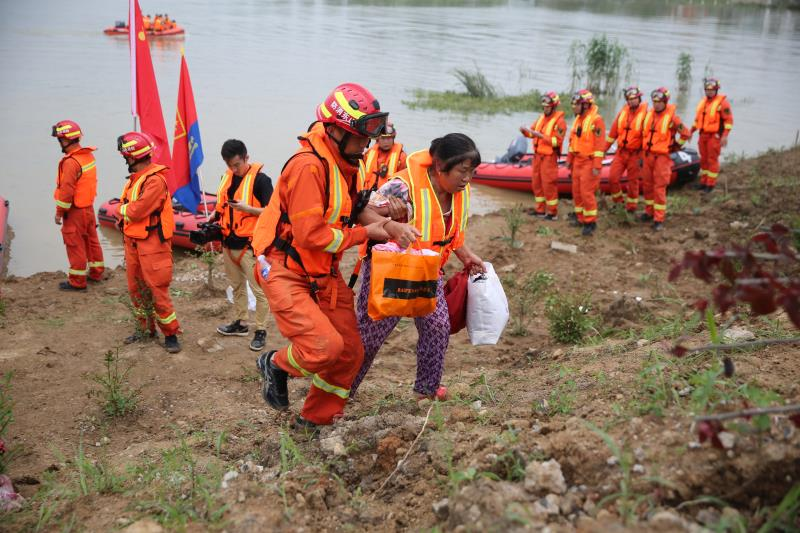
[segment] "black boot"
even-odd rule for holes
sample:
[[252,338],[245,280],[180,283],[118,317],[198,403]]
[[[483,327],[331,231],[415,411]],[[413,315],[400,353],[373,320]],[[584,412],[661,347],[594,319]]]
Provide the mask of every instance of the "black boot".
[[145,342],[157,338],[157,333],[154,331],[144,332],[138,330],[123,340],[124,345],[131,344],[139,342]]
[[589,223],[585,223],[583,226],[582,232],[581,232],[583,236],[591,236],[594,232],[596,229],[596,224],[595,222],[591,222]]
[[74,291],[79,292],[86,291],[86,287],[78,287],[74,286],[67,281],[63,281],[59,283],[59,289],[65,291]]
[[176,335],[170,335],[165,337],[164,346],[167,352],[172,354],[181,352],[181,347]]
[[641,222],[645,223],[653,221],[653,215],[651,215],[647,213],[642,213],[639,218]]
[[257,366],[264,379],[262,390],[262,395],[266,403],[275,410],[285,410],[289,407],[288,392],[288,373],[272,363],[272,360],[277,351],[264,352],[257,360]]

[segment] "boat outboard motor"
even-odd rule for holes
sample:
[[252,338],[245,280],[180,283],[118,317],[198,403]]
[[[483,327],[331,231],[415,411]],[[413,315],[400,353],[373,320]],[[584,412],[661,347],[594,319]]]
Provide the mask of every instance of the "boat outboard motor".
[[515,163],[520,161],[527,151],[529,141],[525,136],[519,135],[510,144],[505,155],[501,156],[498,160],[498,162],[505,163]]

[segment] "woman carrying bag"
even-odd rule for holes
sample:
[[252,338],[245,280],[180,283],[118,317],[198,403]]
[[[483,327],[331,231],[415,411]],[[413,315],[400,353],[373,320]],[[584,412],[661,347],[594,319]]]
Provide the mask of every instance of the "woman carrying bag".
[[[422,236],[412,245],[412,253],[439,254],[439,266],[435,292],[435,309],[427,315],[414,317],[419,336],[417,347],[417,369],[414,390],[419,398],[446,398],[446,389],[439,385],[443,374],[445,353],[449,344],[450,326],[447,305],[444,294],[443,267],[452,252],[473,273],[484,272],[483,261],[464,244],[469,209],[470,189],[469,184],[481,158],[474,142],[464,134],[452,133],[432,141],[429,151],[419,151],[407,156],[407,167],[372,195],[368,208],[401,221],[406,217]],[[362,266],[362,283],[358,297],[356,313],[360,332],[365,351],[364,361],[351,389],[352,396],[369,370],[377,353],[402,316],[390,316],[374,321],[374,300],[381,291],[370,290],[379,280],[371,280],[373,268],[371,257],[366,257]]]

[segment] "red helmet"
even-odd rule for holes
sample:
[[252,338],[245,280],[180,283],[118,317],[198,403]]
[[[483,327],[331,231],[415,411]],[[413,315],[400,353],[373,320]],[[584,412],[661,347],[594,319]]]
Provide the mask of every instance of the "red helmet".
[[56,123],[52,128],[52,136],[58,138],[62,138],[71,140],[80,138],[82,134],[79,126],[76,122],[68,120],[63,120]]
[[643,95],[641,89],[637,86],[629,86],[623,90],[623,94],[626,100],[631,100],[629,99],[637,98],[641,99]]
[[387,122],[383,131],[380,135],[380,137],[388,137],[395,138],[396,136],[396,130],[392,123],[388,122]]
[[709,77],[703,79],[703,85],[705,90],[717,90],[717,91],[721,88],[721,84],[717,78]]
[[560,104],[560,100],[559,96],[556,92],[552,91],[547,91],[549,92],[544,93],[541,98],[541,102],[542,106],[551,106],[556,107]]
[[334,124],[353,134],[363,137],[377,137],[382,133],[386,125],[388,113],[380,112],[380,104],[368,90],[362,86],[354,83],[344,83],[334,89],[317,109],[316,114],[317,120],[325,123]]
[[124,156],[128,156],[136,160],[140,160],[145,158],[151,156],[155,148],[155,141],[149,134],[142,132],[129,132],[118,137],[117,144],[119,152]]
[[659,101],[666,103],[668,103],[670,98],[670,94],[669,90],[665,87],[659,87],[651,92],[651,98],[654,102]]
[[594,104],[594,97],[592,93],[587,89],[581,89],[573,93],[572,100],[571,98],[573,104],[582,103]]

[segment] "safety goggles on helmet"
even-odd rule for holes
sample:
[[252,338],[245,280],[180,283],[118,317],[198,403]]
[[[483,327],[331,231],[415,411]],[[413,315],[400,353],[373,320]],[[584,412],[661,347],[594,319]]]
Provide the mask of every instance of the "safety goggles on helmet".
[[379,103],[372,93],[362,86],[354,83],[344,83],[335,88],[317,108],[316,113],[317,120],[324,123],[337,125],[352,134],[374,138],[379,136],[383,130],[387,122],[388,113],[381,112]]
[[557,93],[551,91],[544,94],[541,98],[541,106],[556,106],[560,103],[560,99]]
[[385,138],[395,138],[396,136],[396,131],[393,125],[392,124],[387,122],[385,127],[383,131],[380,135],[380,137]]
[[665,102],[665,103],[669,101],[670,95],[669,91],[665,88],[659,88],[651,91],[651,98],[654,102],[657,101]]
[[635,86],[631,86],[624,89],[623,93],[626,100],[637,98],[641,99],[642,93],[639,87]]
[[351,121],[351,127],[361,136],[373,138],[379,137],[383,132],[385,130],[389,113],[385,112],[379,112],[366,115]]
[[706,90],[718,90],[720,87],[720,83],[718,79],[714,78],[704,78],[703,82],[705,91]]
[[582,89],[575,92],[572,97],[572,104],[584,103],[593,104],[594,102],[594,96],[588,89]]

